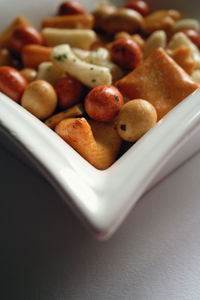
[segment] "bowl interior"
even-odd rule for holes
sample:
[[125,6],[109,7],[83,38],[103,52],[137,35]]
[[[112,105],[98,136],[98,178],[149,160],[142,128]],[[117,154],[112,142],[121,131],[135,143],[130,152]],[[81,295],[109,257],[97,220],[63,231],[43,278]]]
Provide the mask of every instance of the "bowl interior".
[[[27,112],[21,107],[10,101],[5,96],[0,94],[3,107],[0,113],[0,120],[10,133],[25,146],[36,159],[41,162],[52,183],[71,204],[76,207],[95,230],[103,234],[111,233],[116,228],[139,197],[145,190],[150,182],[162,166],[167,158],[167,151],[172,148],[187,131],[192,129],[196,124],[195,106],[197,101],[195,98],[188,112],[189,100],[184,103],[179,105],[162,120],[139,141],[126,152],[121,158],[108,169],[104,171],[99,171],[93,167],[53,132],[41,122]],[[18,14],[23,15],[29,19],[29,21],[39,28],[41,19],[46,16],[55,14],[57,8],[61,1],[55,0],[32,1],[18,0],[13,0],[11,5],[7,0],[1,0],[1,12],[7,12],[2,14],[1,19],[0,30],[3,30]],[[152,10],[157,8],[160,9],[166,8],[177,9],[184,13],[189,17],[199,18],[198,13],[200,6],[199,2],[194,0],[190,1],[171,0],[166,3],[160,0],[148,2]],[[172,130],[172,125],[177,126],[184,117],[186,121],[184,125],[170,136],[170,141],[165,138]],[[81,1],[90,11],[95,6],[95,2],[91,0]],[[125,1],[113,1],[114,4],[121,5]],[[8,120],[12,120],[12,122],[5,121],[4,114]],[[156,150],[158,143],[162,145]],[[43,155],[44,151],[47,151],[47,155]],[[65,196],[70,195],[71,200]],[[152,170],[156,171],[152,176]],[[173,151],[169,152],[172,156]],[[183,110],[179,107],[183,106]]]

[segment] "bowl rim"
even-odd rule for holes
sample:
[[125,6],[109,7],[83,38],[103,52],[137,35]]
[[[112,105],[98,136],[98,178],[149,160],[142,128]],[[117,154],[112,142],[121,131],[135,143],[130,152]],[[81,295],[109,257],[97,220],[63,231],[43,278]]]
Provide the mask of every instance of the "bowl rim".
[[[175,153],[179,150],[192,131],[200,125],[200,89],[198,89],[182,101],[162,119],[110,167],[102,171],[98,170],[92,166],[54,132],[21,106],[0,92],[1,109],[0,112],[0,123],[9,133],[12,137],[18,141],[29,154],[30,158],[37,166],[62,197],[73,209],[92,232],[97,239],[105,239],[111,236],[121,223],[140,197],[147,189],[158,173]],[[129,179],[134,177],[134,181]]]

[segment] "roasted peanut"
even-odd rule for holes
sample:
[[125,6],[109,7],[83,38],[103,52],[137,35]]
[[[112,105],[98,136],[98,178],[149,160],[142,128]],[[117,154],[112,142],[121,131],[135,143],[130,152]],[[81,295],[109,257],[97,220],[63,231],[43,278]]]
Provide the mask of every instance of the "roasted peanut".
[[104,123],[93,121],[88,121],[84,118],[71,118],[62,120],[55,128],[56,133],[60,136],[70,145],[83,157],[91,164],[98,169],[103,170],[107,168],[114,163],[119,151],[121,144],[121,139],[116,131],[114,123]]
[[19,73],[19,71],[14,68],[6,66],[2,66],[1,68],[0,66],[0,92],[2,92],[16,102],[20,102],[21,97],[28,84],[27,80],[24,77],[24,76]]
[[39,64],[40,64],[43,62],[51,61],[50,55],[53,48],[36,45],[27,45],[23,48],[22,53],[22,60],[24,67],[29,68],[37,68]]
[[140,48],[137,43],[130,39],[121,39],[114,41],[111,48],[111,58],[113,62],[114,62],[123,68],[128,69],[133,69],[137,66],[139,65],[142,60],[142,52]]
[[173,27],[176,20],[180,19],[181,16],[179,12],[175,10],[158,10],[153,13],[145,17],[142,29],[144,33],[149,34],[150,34],[156,30],[163,30],[168,31],[172,30]]
[[118,9],[113,5],[109,3],[100,3],[97,8],[93,13],[93,15],[95,19],[95,25],[94,23],[95,28],[101,28],[103,24],[106,17],[110,15]]
[[37,71],[34,69],[29,68],[25,68],[20,71],[20,72],[26,79],[29,83],[36,79],[37,75]]
[[91,14],[87,14],[83,15],[79,14],[81,15],[70,15],[64,16],[48,17],[42,20],[42,27],[54,28],[73,29],[92,29],[94,24],[94,18]]
[[84,111],[81,103],[80,103],[76,105],[52,116],[45,121],[45,124],[50,128],[54,129],[58,124],[58,123],[64,119],[68,118],[79,117],[83,115],[84,113]]
[[148,4],[144,1],[140,0],[132,0],[134,1],[130,1],[125,4],[125,7],[128,8],[138,11],[141,15],[145,17],[149,12],[149,8]]
[[21,101],[21,105],[30,112],[38,118],[40,119],[44,119],[50,116],[54,111],[56,107],[57,103],[57,97],[56,93],[54,89],[48,82],[41,80],[37,80],[32,82],[31,82],[26,89],[22,97]]
[[[140,36],[142,35],[136,34],[130,35],[129,33],[125,32],[121,31],[123,32],[116,33],[114,37],[115,40],[122,39],[122,38],[131,39],[137,43],[140,47],[141,48],[143,48],[144,44],[144,39]],[[111,46],[110,49],[112,46],[111,44]]]
[[56,46],[62,44],[68,44],[72,47],[76,47],[85,49],[89,49],[92,44],[97,40],[97,36],[95,32],[93,30],[87,29],[64,29],[50,28],[46,28],[42,30],[42,34],[44,38],[45,42],[47,46]]
[[21,25],[16,28],[13,33],[10,40],[9,45],[11,49],[19,53],[20,53],[25,45],[29,44],[33,44],[42,45],[43,43],[43,39],[41,35],[34,27],[30,26],[23,26]]
[[60,5],[60,6],[58,10],[58,15],[62,16],[63,15],[69,15],[80,14],[84,14],[86,13],[84,7],[77,1],[73,0],[69,1],[71,0],[64,2]]
[[64,77],[66,77],[66,73],[61,69],[56,66],[51,62],[42,62],[38,67],[38,72],[37,79],[42,80],[44,80],[48,82],[52,85],[54,86],[58,80],[59,80]]
[[83,94],[84,89],[82,84],[79,81],[72,77],[66,77],[61,79],[55,84],[55,88],[58,98],[58,103],[60,107],[65,108],[69,107],[73,105],[74,105],[80,101],[81,97]]
[[128,102],[123,106],[119,113],[117,121],[117,129],[120,136],[123,139],[130,142],[134,142],[136,141],[140,138],[150,129],[156,124],[157,119],[157,115],[156,110],[152,104],[145,100],[141,99],[136,99]]
[[102,29],[109,33],[115,33],[121,31],[125,31],[129,33],[134,33],[139,29],[142,27],[143,22],[143,18],[141,14],[131,9],[125,8],[120,8],[113,13],[105,17],[104,21],[102,25]]
[[144,57],[145,58],[152,54],[154,50],[161,47],[161,48],[165,48],[166,46],[167,40],[167,36],[165,32],[166,31],[160,30],[156,30],[158,31],[153,32],[146,41],[144,45],[143,51]]
[[7,48],[3,48],[1,49],[0,50],[0,66],[4,66],[7,65],[7,66],[11,64],[11,59],[12,61],[10,52]]
[[93,120],[104,122],[111,121],[119,111],[121,108],[123,104],[123,97],[117,88],[113,87],[115,86],[103,85],[105,86],[99,86],[90,91],[85,100],[84,106],[87,113]]

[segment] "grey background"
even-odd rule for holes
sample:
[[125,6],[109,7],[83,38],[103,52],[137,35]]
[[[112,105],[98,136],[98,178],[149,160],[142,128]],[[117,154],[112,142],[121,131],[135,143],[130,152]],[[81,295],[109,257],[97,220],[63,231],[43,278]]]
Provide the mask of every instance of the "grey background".
[[0,223],[0,236],[1,240],[0,249],[0,299],[5,300],[87,300],[128,299],[144,300],[184,299],[191,300],[200,299],[200,183],[200,153],[195,156],[140,199],[138,204],[112,238],[105,242],[98,242],[94,240],[47,182],[36,172],[29,168],[0,146]]

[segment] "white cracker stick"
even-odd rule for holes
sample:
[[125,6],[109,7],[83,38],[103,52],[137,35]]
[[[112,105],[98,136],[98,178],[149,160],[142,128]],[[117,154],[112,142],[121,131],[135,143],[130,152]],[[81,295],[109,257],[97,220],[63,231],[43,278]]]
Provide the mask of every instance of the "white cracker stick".
[[87,86],[93,88],[100,85],[110,85],[112,82],[112,77],[110,72],[108,68],[94,65],[81,60],[74,54],[70,46],[66,44],[67,45],[60,45],[52,49],[51,56],[52,61],[70,75],[76,78],[81,82]]
[[50,28],[46,28],[42,30],[42,34],[44,38],[45,42],[48,46],[56,46],[62,44],[68,44],[73,47],[84,48],[82,49],[87,49],[95,42],[97,38],[96,34],[93,30],[87,29],[64,29]]
[[82,60],[86,61],[86,62],[100,66],[107,67],[110,71],[112,75],[112,78],[113,82],[120,79],[124,74],[124,72],[115,64],[111,61],[109,52],[106,48],[100,47],[98,48],[90,51],[84,50],[77,48],[73,48],[73,52]]

